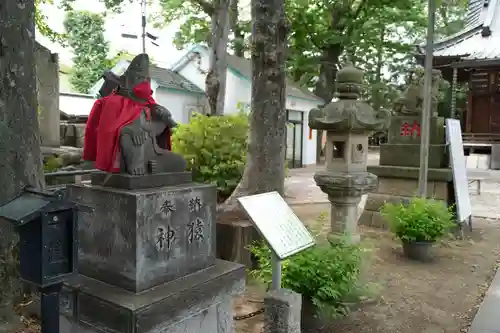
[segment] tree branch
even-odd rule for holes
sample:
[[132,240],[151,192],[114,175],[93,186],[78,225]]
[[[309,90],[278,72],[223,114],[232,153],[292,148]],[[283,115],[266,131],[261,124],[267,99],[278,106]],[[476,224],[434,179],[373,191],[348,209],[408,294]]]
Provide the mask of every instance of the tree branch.
[[306,31],[309,37],[308,39],[310,40],[311,44],[320,50],[322,49],[322,46],[318,45],[320,44],[316,42],[314,37],[314,33],[309,29],[309,25],[308,24],[304,24],[304,28]]
[[350,36],[353,32],[356,25],[356,21],[359,17],[362,11],[365,10],[367,2],[367,0],[361,0],[359,4],[356,9],[355,9],[351,18],[350,19],[351,24],[348,25],[346,36]]
[[191,0],[194,4],[199,6],[203,11],[204,12],[211,17],[213,15],[214,11],[214,7],[210,0]]
[[354,20],[358,18],[361,12],[365,7],[366,3],[367,5],[367,0],[361,0],[358,6],[354,12],[354,14],[352,18]]

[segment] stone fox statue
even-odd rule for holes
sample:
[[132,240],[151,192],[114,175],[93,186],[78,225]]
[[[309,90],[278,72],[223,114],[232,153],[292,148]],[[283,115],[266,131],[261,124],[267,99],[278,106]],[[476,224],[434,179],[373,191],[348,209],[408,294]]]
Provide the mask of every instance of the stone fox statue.
[[186,167],[186,161],[179,155],[171,152],[171,130],[178,125],[172,118],[171,113],[164,107],[156,103],[152,96],[149,72],[149,58],[147,54],[140,54],[134,58],[123,75],[119,77],[111,72],[107,72],[103,75],[104,83],[99,91],[100,97],[95,103],[90,113],[86,127],[83,156],[84,160],[95,162],[95,167],[100,170],[111,173],[125,173],[133,175],[184,171]]

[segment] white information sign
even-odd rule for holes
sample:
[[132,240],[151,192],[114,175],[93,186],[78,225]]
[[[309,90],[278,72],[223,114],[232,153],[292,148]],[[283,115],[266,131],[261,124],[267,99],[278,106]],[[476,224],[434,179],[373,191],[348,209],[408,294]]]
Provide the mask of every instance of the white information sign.
[[453,173],[454,190],[455,194],[457,218],[459,222],[464,222],[472,216],[472,211],[468,187],[468,180],[466,166],[466,162],[463,147],[461,127],[459,120],[453,119],[446,119],[446,135],[449,153],[450,161]]
[[278,192],[270,192],[261,194],[242,197],[238,199],[249,217],[275,253],[278,258],[282,260],[288,257],[314,245],[315,241],[313,237]]

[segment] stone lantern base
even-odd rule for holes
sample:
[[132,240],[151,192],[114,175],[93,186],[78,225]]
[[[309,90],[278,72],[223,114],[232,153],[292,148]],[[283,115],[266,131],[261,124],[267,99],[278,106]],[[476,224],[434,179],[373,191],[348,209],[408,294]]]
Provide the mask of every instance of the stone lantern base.
[[358,231],[358,206],[362,195],[375,189],[377,182],[377,177],[373,174],[368,172],[346,173],[338,173],[326,171],[320,171],[315,174],[314,179],[316,183],[324,193],[326,193],[331,204],[331,209],[330,220],[332,233],[342,234],[346,234],[350,242],[355,243],[359,242],[360,238]]
[[[380,213],[380,210],[385,202],[400,202],[404,199],[411,199],[418,191],[418,184],[419,168],[413,167],[391,166],[368,166],[368,172],[372,173],[378,176],[378,184],[374,192],[368,193],[366,203],[362,214],[359,219],[358,223],[362,225],[387,229],[387,223]],[[428,197],[444,201],[449,205],[454,204],[454,194],[452,172],[451,168],[429,169],[428,176],[428,188],[427,186]]]

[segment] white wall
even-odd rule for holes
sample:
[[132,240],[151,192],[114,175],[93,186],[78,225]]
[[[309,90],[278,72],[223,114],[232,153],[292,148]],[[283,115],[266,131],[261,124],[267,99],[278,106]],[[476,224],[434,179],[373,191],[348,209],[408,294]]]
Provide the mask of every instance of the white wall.
[[208,55],[200,57],[202,58],[195,57],[186,65],[180,69],[179,74],[196,85],[202,90],[205,91],[206,86],[205,84],[206,72],[209,66],[209,60]]
[[82,94],[74,93],[59,93],[59,110],[71,116],[88,116],[92,109],[95,102],[95,98],[91,95]]
[[[317,130],[312,131],[311,139],[309,139],[310,130],[308,126],[308,115],[310,110],[318,106],[319,102],[288,96],[286,98],[286,109],[304,112],[303,134],[302,161],[302,165],[310,165],[316,163],[316,142]],[[240,77],[236,75],[230,70],[228,70],[226,80],[225,114],[231,114],[239,111],[238,105],[241,104],[250,106],[251,100],[251,81],[245,78]],[[200,57],[195,57],[186,65],[179,70],[179,73],[187,79],[197,85],[200,89],[205,90],[205,80],[206,74],[209,64],[209,57],[208,53],[202,52]]]
[[189,110],[195,108],[197,112],[202,112],[204,100],[204,95],[192,93],[185,91],[170,90],[165,88],[160,87],[155,90],[155,99],[157,103],[167,108],[172,113],[173,119],[179,123],[185,123],[189,122]]
[[309,111],[304,111],[304,123],[303,128],[304,132],[303,139],[304,137],[303,144],[303,150],[302,163],[305,165],[309,165],[316,164],[316,150],[317,130],[313,130],[311,131],[308,125],[308,121]]
[[153,99],[156,99],[156,91],[158,88],[158,84],[155,80],[151,80],[151,89],[153,92]]
[[249,85],[242,79],[238,77],[232,72],[228,70],[227,76],[226,95],[225,105],[224,109],[226,114],[235,113],[239,111],[238,106],[241,102],[241,104],[250,106],[251,100],[251,89]]

